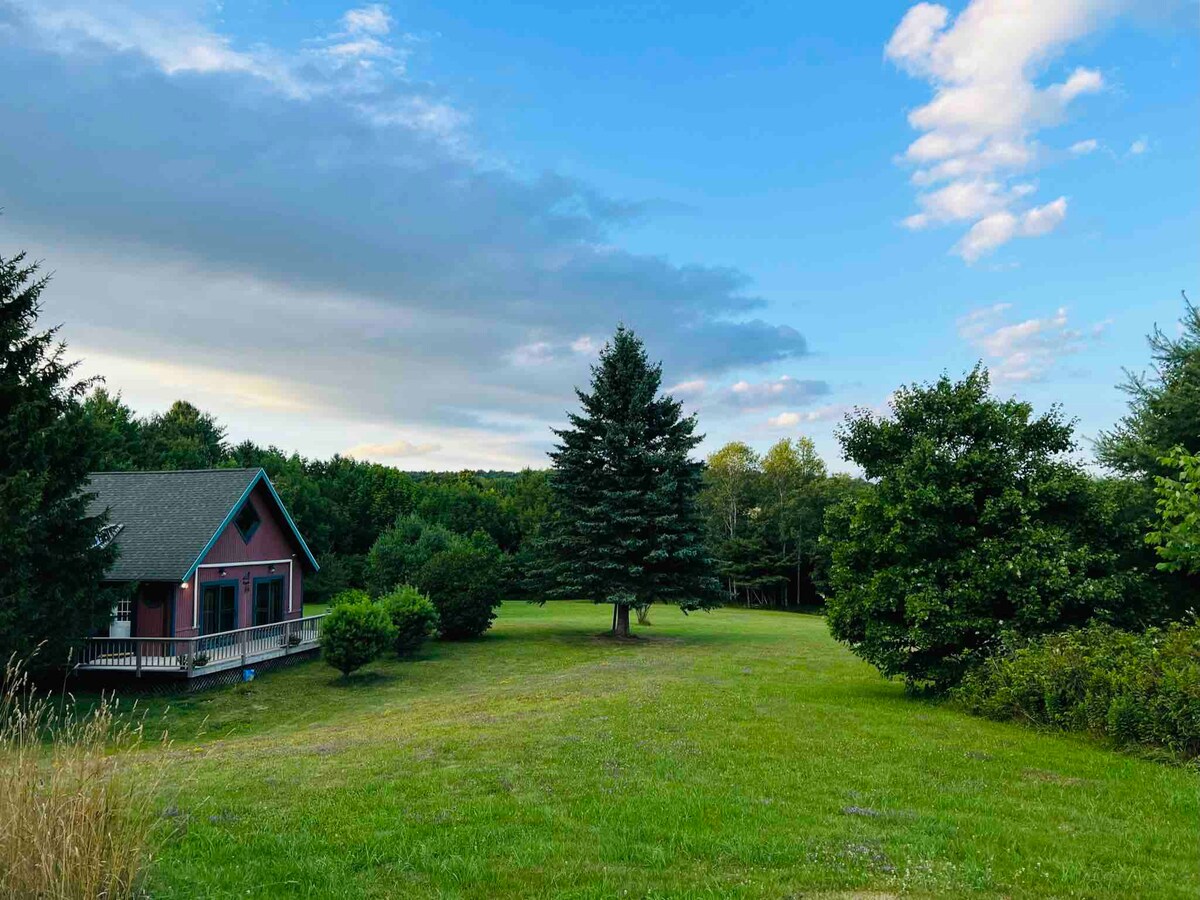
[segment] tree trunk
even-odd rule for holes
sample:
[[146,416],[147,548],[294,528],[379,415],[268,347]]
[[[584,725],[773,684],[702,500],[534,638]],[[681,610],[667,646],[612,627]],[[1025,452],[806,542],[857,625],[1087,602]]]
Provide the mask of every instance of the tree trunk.
[[616,620],[613,633],[617,637],[630,637],[629,606],[621,604],[616,604]]

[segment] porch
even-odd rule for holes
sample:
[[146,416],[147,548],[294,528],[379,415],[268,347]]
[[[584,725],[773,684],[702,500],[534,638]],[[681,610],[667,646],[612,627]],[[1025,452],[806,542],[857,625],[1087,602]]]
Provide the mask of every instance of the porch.
[[79,672],[128,673],[140,678],[144,674],[178,678],[194,678],[241,667],[253,667],[255,663],[310,651],[318,648],[323,614],[193,637],[95,637],[87,639],[81,660],[74,669]]

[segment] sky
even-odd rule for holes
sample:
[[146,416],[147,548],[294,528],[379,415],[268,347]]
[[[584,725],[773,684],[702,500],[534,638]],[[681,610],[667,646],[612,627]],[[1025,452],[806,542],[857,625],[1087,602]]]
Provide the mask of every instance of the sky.
[[1179,319],[1183,289],[1200,301],[1200,16],[1185,0],[973,0],[967,3],[636,2],[529,4],[507,0],[349,4],[314,0],[0,0],[0,257],[24,250],[54,276],[44,296],[43,324],[60,324],[71,356],[144,415],[184,398],[217,415],[231,436],[323,458],[338,452],[414,470],[540,466],[607,336],[622,322],[636,329],[664,370],[664,385],[699,417],[704,454],[735,438],[762,450],[783,437],[811,436],[832,470],[847,470],[835,434],[853,408],[883,411],[896,387],[988,365],[995,391],[1074,418],[1083,449],[1124,412],[1123,371],[1147,366],[1146,332]]

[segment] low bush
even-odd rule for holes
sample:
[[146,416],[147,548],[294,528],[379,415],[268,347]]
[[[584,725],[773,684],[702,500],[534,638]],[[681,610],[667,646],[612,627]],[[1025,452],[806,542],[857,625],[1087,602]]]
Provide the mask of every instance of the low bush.
[[[135,749],[143,743],[140,725],[118,717],[115,702],[104,696],[87,711],[77,708],[69,694],[61,700],[37,693],[19,667],[9,666],[0,676],[4,688],[0,696],[0,895],[7,897],[128,899],[145,896],[145,878],[155,848],[171,825],[159,812],[167,767],[155,761],[168,755],[113,753]],[[137,770],[127,762],[137,757]]]
[[483,536],[457,542],[448,549],[434,555],[417,573],[416,585],[428,595],[438,610],[442,637],[449,639],[463,639],[481,636],[490,626],[495,617],[506,575],[506,564],[503,554]]
[[399,657],[413,655],[426,639],[438,633],[440,622],[438,611],[430,599],[412,586],[404,585],[380,599],[380,604],[388,615],[395,629],[394,648]]
[[388,615],[381,606],[369,601],[345,603],[334,607],[323,620],[320,643],[324,660],[347,676],[355,670],[380,657],[387,649],[394,639],[395,630]]
[[953,693],[955,700],[969,711],[995,719],[1018,719],[1049,727],[1105,735],[1119,745],[1136,744],[1162,747],[1188,758],[1200,757],[1200,621],[1131,633],[1100,624],[1056,634],[1005,649],[974,668]]
[[356,588],[350,588],[340,591],[329,599],[328,606],[330,610],[340,606],[366,603],[370,603],[372,599],[369,593],[364,590]]

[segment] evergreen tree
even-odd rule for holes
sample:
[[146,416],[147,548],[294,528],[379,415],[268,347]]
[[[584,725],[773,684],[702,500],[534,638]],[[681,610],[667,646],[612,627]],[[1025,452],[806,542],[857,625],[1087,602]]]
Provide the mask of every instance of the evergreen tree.
[[142,427],[142,445],[143,459],[140,468],[177,470],[214,468],[226,461],[228,452],[225,442],[225,430],[213,416],[200,410],[189,402],[178,400],[164,413],[153,416]]
[[547,560],[544,571],[552,595],[585,598],[614,605],[614,635],[629,635],[629,610],[658,602],[674,602],[685,611],[719,605],[720,592],[705,545],[696,501],[703,466],[688,456],[703,437],[695,434],[696,418],[682,416],[681,405],[669,396],[658,396],[662,366],[649,364],[642,341],[622,325],[592,370],[591,394],[576,389],[583,413],[569,415],[570,427],[555,432],[561,442],[552,453],[552,513],[543,547]]
[[130,407],[123,402],[120,394],[110,394],[104,387],[98,387],[87,396],[83,403],[84,414],[94,431],[93,442],[97,452],[94,466],[97,471],[125,471],[137,468],[139,460],[142,424]]
[[46,278],[37,276],[37,265],[25,265],[23,253],[9,259],[0,258],[0,617],[0,662],[14,654],[26,660],[42,644],[30,666],[35,672],[66,664],[70,650],[109,619],[113,599],[100,589],[100,580],[115,558],[115,549],[96,540],[105,518],[86,516],[88,470],[94,459],[93,430],[79,403],[91,382],[72,382],[73,363],[64,362],[65,346],[57,340],[56,329],[34,332]]
[[1172,336],[1156,326],[1148,339],[1153,361],[1153,370],[1150,376],[1129,373],[1122,388],[1129,396],[1129,411],[1111,432],[1102,433],[1097,443],[1097,454],[1101,462],[1119,472],[1152,480],[1154,476],[1173,475],[1172,468],[1160,461],[1181,447],[1189,454],[1200,453],[1200,313],[1184,295],[1185,313],[1180,321],[1179,336]]

